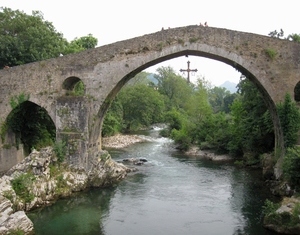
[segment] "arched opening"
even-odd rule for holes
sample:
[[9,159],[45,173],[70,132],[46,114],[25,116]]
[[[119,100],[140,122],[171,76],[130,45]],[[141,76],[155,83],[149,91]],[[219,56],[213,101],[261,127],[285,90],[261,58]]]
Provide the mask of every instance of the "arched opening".
[[[233,122],[233,119],[228,118],[229,108],[234,101],[235,96],[228,95],[227,101],[231,103],[224,107],[220,104],[215,106],[213,111],[219,114],[212,116],[211,123],[207,122],[203,122],[201,128],[193,128],[186,123],[176,123],[182,114],[179,112],[172,112],[168,110],[171,120],[173,123],[176,130],[172,132],[173,137],[177,139],[181,146],[179,148],[183,150],[187,148],[190,140],[190,138],[200,138],[195,142],[202,145],[200,146],[204,148],[217,147],[219,151],[229,151],[237,155],[248,154],[248,162],[257,163],[259,160],[259,154],[264,152],[269,152],[275,147],[275,138],[274,131],[270,130],[270,126],[274,126],[272,122],[272,114],[268,113],[269,106],[274,105],[264,88],[252,74],[244,68],[240,68],[240,70],[245,76],[249,82],[243,84],[244,88],[243,89],[251,93],[251,94],[246,97],[250,101],[248,104],[255,112],[252,117],[246,115],[249,121],[249,127],[248,129],[245,123],[244,126],[240,126],[240,130],[245,129],[249,134],[252,130],[253,135],[250,140],[250,137],[245,136],[246,131],[243,132],[236,128],[236,138],[240,137],[239,142],[229,140],[230,136],[226,136],[225,128],[224,126]],[[129,84],[134,76],[133,74],[128,74],[128,77],[124,77],[110,94],[107,101],[112,101],[123,88],[125,84]],[[210,127],[206,130],[211,135],[208,137],[202,136],[200,137],[196,135],[192,137],[187,136],[184,132],[197,132],[201,133],[201,130]],[[194,97],[189,100],[184,100],[185,104],[180,104],[180,109],[188,110],[191,107],[187,107],[193,103],[196,98]],[[110,127],[116,124],[118,120],[114,119],[109,112],[110,123]],[[194,107],[194,111],[187,111],[191,113],[201,110],[199,116],[206,112],[204,109]],[[184,91],[183,94],[192,94],[194,89],[199,89],[199,87],[194,87],[193,89]],[[218,95],[220,91],[224,91],[221,89],[211,89],[210,92],[214,91],[214,95]],[[100,113],[109,106],[109,102],[104,102],[105,105],[101,107]],[[241,114],[246,111],[240,111],[237,103],[234,111]],[[260,125],[264,122],[268,122],[268,126],[265,126],[257,128],[257,125]],[[220,62],[224,62],[227,67],[228,65],[229,61],[223,58]],[[189,123],[197,127],[198,123],[192,123],[192,119],[189,119]],[[251,145],[246,145],[245,142],[249,140],[251,141]],[[146,105],[142,105],[145,116]],[[183,124],[185,129],[186,130],[179,130]],[[126,98],[123,97],[120,99],[125,102]],[[184,83],[178,87],[184,88]],[[213,125],[219,125],[218,128],[214,128]],[[215,56],[210,56],[210,58],[218,58]],[[114,104],[114,109],[119,109]],[[197,94],[198,98],[203,94]],[[220,100],[214,100],[217,104]],[[252,146],[256,143],[257,144],[255,148]],[[275,106],[271,112],[276,110]],[[225,113],[224,116],[219,110]],[[174,78],[179,75],[174,74]],[[185,76],[180,79],[185,80]],[[201,102],[204,102],[199,100],[199,107]],[[246,110],[246,105],[242,108]],[[251,112],[250,107],[247,112]],[[109,130],[114,131],[114,127]],[[213,145],[208,141],[208,140],[212,141]],[[119,111],[124,113],[124,107],[123,110]],[[139,92],[136,89],[135,94]],[[153,65],[153,61],[149,64]],[[168,84],[168,88],[170,88],[170,84]],[[130,105],[134,104],[130,101]],[[107,124],[103,127],[107,128]],[[198,53],[193,52],[194,55]],[[257,118],[259,114],[261,117]],[[185,64],[181,65],[185,67]],[[147,92],[148,95],[151,92]],[[192,118],[196,118],[194,115]],[[269,120],[263,120],[267,118]],[[131,111],[135,109],[132,108]],[[169,130],[170,135],[171,130]],[[105,129],[106,133],[107,129]]]
[[[263,122],[264,117],[265,119],[268,115],[268,127],[264,127],[264,129],[272,132],[267,134],[264,138],[268,144],[268,146],[273,146],[274,151],[279,154],[278,156],[283,153],[284,149],[281,128],[280,130],[279,118],[277,114],[276,106],[273,101],[270,95],[266,89],[253,74],[244,67],[229,59],[212,54],[208,54],[200,51],[180,51],[180,52],[167,55],[167,56],[156,59],[144,64],[140,67],[132,71],[125,76],[119,82],[109,94],[104,102],[101,107],[97,117],[100,117],[99,124],[102,132],[103,118],[111,104],[111,103],[115,98],[124,85],[129,83],[130,80],[142,71],[154,65],[182,56],[186,57],[191,56],[201,57],[217,61],[222,63],[229,67],[231,66],[237,70],[247,78],[258,91],[261,97],[260,107],[265,105],[265,109],[270,113],[265,115],[258,121]],[[220,136],[224,134],[224,132],[220,131],[224,127],[220,126],[218,132],[216,130],[215,133],[220,132]],[[259,143],[258,139],[254,137],[252,140],[253,143]],[[245,148],[243,151],[235,151],[238,153],[246,152]],[[257,161],[259,161],[258,153],[256,155]],[[224,140],[218,139],[217,142],[221,142]],[[232,97],[228,98],[233,103]],[[259,127],[257,130],[254,126],[253,129],[259,131]],[[249,138],[246,135],[244,138],[245,139]],[[264,149],[262,145],[259,149]],[[248,147],[246,149],[250,150],[252,148]],[[100,136],[101,133],[95,135]],[[235,149],[234,145],[231,149]],[[111,122],[114,123],[115,119]],[[224,138],[228,138],[225,135]],[[178,132],[178,137],[180,134]],[[252,118],[255,120],[255,117]],[[186,80],[185,75],[184,78]],[[221,119],[224,117],[220,117]],[[233,144],[236,142],[232,142]],[[255,150],[255,146],[253,149]]]
[[34,149],[40,150],[39,149],[46,146],[50,146],[54,144],[56,136],[56,130],[55,125],[53,121],[44,108],[32,102],[26,100],[22,102],[17,102],[13,105],[13,109],[7,117],[5,124],[5,130],[3,134],[3,142],[5,142],[5,135],[8,133],[13,133],[15,138],[11,141],[10,145],[15,145],[18,149],[21,143],[23,145],[25,157]]
[[65,80],[62,85],[63,85],[63,89],[66,90],[66,95],[71,96],[83,96],[85,93],[85,86],[83,82],[80,78],[76,77],[70,77],[66,79]]
[[298,82],[295,87],[294,90],[294,99],[297,103],[298,102],[300,101],[300,82]]

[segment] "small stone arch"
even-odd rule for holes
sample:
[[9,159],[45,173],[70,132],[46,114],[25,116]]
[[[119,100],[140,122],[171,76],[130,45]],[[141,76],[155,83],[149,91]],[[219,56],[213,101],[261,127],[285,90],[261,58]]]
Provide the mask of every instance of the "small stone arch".
[[294,88],[294,99],[297,103],[300,102],[300,81],[299,81]]
[[77,77],[73,76],[71,76],[64,80],[63,85],[62,83],[62,87],[65,91],[66,89],[66,95],[68,95],[83,96],[85,93],[85,85],[81,79]]
[[5,121],[6,131],[3,135],[14,136],[14,138],[9,138],[6,140],[6,136],[2,136],[2,141],[10,145],[15,145],[18,149],[21,143],[24,147],[25,154],[29,154],[32,148],[38,149],[47,145],[51,145],[55,142],[56,134],[56,128],[54,123],[47,110],[35,103],[28,100],[19,104],[10,112]]
[[[56,128],[54,123],[52,119],[48,113],[46,109],[31,101],[27,100],[18,105],[10,112],[1,128],[1,135],[0,144],[3,148],[0,148],[0,171],[1,173],[6,171],[24,159],[31,149],[25,149],[25,145],[21,139],[21,135],[30,135],[34,134],[35,130],[28,131],[28,127],[25,134],[20,133],[25,130],[23,130],[19,133],[16,133],[16,130],[10,126],[10,119],[15,115],[20,115],[17,119],[12,121],[12,124],[18,124],[19,120],[21,122],[19,127],[22,128],[23,123],[31,122],[31,124],[40,124],[40,120],[45,120],[47,127],[43,131],[50,127],[52,132],[51,139],[52,142],[55,142],[56,134]],[[44,115],[39,118],[34,118],[34,113]],[[39,139],[39,135],[34,138]],[[39,147],[37,146],[30,146],[33,147]]]

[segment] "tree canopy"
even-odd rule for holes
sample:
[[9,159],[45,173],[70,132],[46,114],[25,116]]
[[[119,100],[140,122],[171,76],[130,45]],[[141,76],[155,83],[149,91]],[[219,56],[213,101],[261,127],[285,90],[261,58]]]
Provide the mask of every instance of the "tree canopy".
[[1,7],[0,12],[0,68],[7,66],[14,66],[47,59],[57,57],[61,54],[68,54],[95,47],[97,44],[97,39],[90,34],[87,36],[75,39],[69,43],[63,36],[63,34],[57,31],[51,22],[44,19],[42,12],[38,11],[32,11],[32,15],[29,15],[19,10],[13,10],[9,8]]

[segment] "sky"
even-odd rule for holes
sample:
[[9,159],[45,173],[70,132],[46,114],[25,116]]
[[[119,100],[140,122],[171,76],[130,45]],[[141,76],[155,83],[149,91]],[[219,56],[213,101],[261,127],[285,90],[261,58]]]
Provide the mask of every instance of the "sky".
[[[164,28],[171,28],[203,24],[207,22],[209,26],[258,34],[267,36],[271,31],[283,29],[285,38],[290,34],[300,34],[299,13],[297,0],[287,0],[283,1],[267,0],[205,0],[187,0],[183,1],[165,0],[151,0],[145,1],[139,0],[109,0],[105,1],[89,0],[80,1],[54,0],[49,1],[37,0],[0,0],[0,6],[22,11],[30,15],[34,9],[43,13],[44,19],[52,23],[56,30],[61,33],[69,41],[91,34],[98,39],[98,46],[109,44],[120,41],[157,32]],[[241,74],[233,68],[226,64],[209,59],[193,56],[187,57],[179,57],[175,59],[169,60],[146,69],[147,72],[155,72],[158,67],[165,66],[170,66],[179,74],[183,76],[187,76],[187,74],[183,74],[178,70],[187,68],[187,61],[190,61],[190,68],[199,70],[191,76],[191,81],[196,81],[198,77],[203,77],[214,85],[219,85],[226,81],[238,83]]]

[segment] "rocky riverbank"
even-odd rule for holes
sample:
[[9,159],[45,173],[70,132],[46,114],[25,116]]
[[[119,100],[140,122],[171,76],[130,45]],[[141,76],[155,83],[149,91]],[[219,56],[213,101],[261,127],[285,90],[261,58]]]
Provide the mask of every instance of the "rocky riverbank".
[[115,148],[119,149],[120,148],[124,148],[136,143],[143,142],[147,141],[141,137],[137,135],[126,135],[119,134],[112,136],[108,137],[104,137],[102,140],[102,146],[105,148]]
[[36,208],[54,203],[58,198],[70,196],[72,193],[84,190],[93,187],[103,187],[113,185],[123,179],[131,169],[121,163],[113,161],[107,151],[102,151],[93,159],[91,168],[88,172],[83,169],[73,169],[64,164],[59,164],[52,148],[48,147],[38,151],[34,151],[20,163],[15,166],[0,178],[0,234],[14,234],[21,231],[24,232],[19,234],[34,234],[33,224],[27,216],[25,212]]
[[292,196],[293,197],[284,197],[282,201],[278,205],[270,202],[266,207],[267,212],[263,219],[264,227],[280,234],[300,234],[300,220],[299,216],[300,198]]
[[230,161],[234,159],[230,156],[226,154],[215,154],[214,152],[207,150],[202,150],[197,147],[198,146],[194,146],[189,149],[189,150],[185,152],[185,155],[201,158],[202,158],[214,161]]

